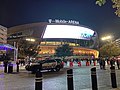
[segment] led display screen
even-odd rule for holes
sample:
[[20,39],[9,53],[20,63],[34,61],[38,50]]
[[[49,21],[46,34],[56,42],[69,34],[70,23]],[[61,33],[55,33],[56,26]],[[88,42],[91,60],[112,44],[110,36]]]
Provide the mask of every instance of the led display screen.
[[89,39],[93,36],[94,32],[93,30],[83,27],[79,26],[65,25],[47,25],[46,29],[44,33],[43,38],[64,38],[79,39]]

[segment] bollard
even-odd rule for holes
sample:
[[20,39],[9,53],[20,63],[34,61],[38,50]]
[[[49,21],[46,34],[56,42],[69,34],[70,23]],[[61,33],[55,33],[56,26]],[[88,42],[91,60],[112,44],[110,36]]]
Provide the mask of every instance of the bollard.
[[64,61],[62,61],[62,64],[64,68]]
[[91,74],[92,86],[92,90],[98,90],[97,83],[97,82],[96,69],[94,66],[92,69],[91,67]]
[[41,73],[39,69],[36,73],[35,86],[35,90],[42,90],[42,71]]
[[96,61],[93,61],[94,65],[95,67],[96,65]]
[[73,71],[74,70],[71,69],[67,70],[67,80],[68,90],[74,90],[73,81]]
[[81,61],[78,61],[78,66],[81,66]]
[[86,66],[90,66],[90,65],[89,61],[86,61]]
[[116,78],[115,67],[116,66],[112,66],[110,67],[111,71],[111,80],[112,88],[117,88]]
[[74,62],[70,61],[70,67],[73,67],[73,63]]
[[88,66],[90,66],[90,62],[88,60]]

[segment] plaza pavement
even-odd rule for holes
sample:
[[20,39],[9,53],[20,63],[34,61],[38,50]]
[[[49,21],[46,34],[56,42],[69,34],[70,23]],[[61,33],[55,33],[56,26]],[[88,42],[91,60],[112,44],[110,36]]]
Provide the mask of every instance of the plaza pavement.
[[[1,64],[0,69],[0,90],[34,90],[35,75],[33,74],[31,74],[24,69],[24,66],[20,66],[20,73],[16,73],[16,69],[16,67],[15,63],[13,63],[14,65],[14,71],[15,73],[11,74],[8,74],[3,72],[3,68]],[[75,90],[92,90],[91,88],[91,84],[89,84],[87,83],[91,81],[88,76],[90,76],[90,72],[87,71],[94,66],[93,65],[86,67],[84,62],[83,62],[81,67],[78,67],[76,62],[75,64],[74,62],[74,66],[70,68],[73,68],[74,72],[75,76],[76,75],[75,78],[74,83],[78,82],[80,84],[75,84]],[[110,75],[110,71],[109,66],[106,66],[106,70],[101,70],[100,71],[99,66],[98,63],[96,67],[97,69],[97,73],[98,77],[97,75],[98,81],[98,90],[120,90],[120,70],[117,70],[116,68],[116,72],[118,88],[113,89],[111,86]],[[56,77],[55,78],[51,76],[53,78],[48,78],[48,75],[47,78],[44,74],[45,79],[42,81],[44,82],[43,85],[43,90],[67,90],[66,85],[65,87],[66,88],[62,87],[62,85],[64,86],[65,84],[64,85],[63,83],[59,81],[62,80],[66,83],[66,80],[63,80],[67,77],[64,75],[62,75],[58,77],[58,75],[56,74],[58,81],[56,81]],[[55,87],[55,83],[53,87],[48,88],[46,87],[49,87],[49,83],[53,84],[54,82],[58,84],[61,84],[61,87],[62,88],[57,88],[57,84]],[[68,63],[66,66],[65,64],[65,68],[69,69],[69,65]],[[83,88],[79,89],[79,85],[82,85]],[[59,73],[61,73],[65,72],[63,71],[61,72]],[[78,76],[80,77],[76,78]],[[104,77],[107,76],[106,78]],[[53,81],[48,81],[51,80]],[[81,81],[83,82],[80,82]]]

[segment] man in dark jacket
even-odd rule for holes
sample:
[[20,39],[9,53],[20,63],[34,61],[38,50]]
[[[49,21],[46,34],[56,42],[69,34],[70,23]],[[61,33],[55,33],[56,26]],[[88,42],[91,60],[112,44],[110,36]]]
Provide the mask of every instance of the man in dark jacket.
[[118,69],[120,69],[119,64],[120,64],[120,60],[118,58],[116,61]]
[[7,73],[7,69],[8,61],[5,54],[3,54],[2,59],[3,59],[4,67],[4,73]]
[[105,63],[106,65],[104,58],[102,61],[103,68],[105,71]]
[[102,58],[97,59],[99,60],[100,69],[103,69]]
[[111,68],[114,64],[115,64],[114,59],[113,57],[110,61]]

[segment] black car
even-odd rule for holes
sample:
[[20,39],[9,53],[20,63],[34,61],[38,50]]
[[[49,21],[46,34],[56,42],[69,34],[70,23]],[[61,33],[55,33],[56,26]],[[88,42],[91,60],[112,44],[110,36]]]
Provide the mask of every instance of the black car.
[[34,73],[38,70],[49,70],[56,71],[60,71],[61,67],[62,68],[61,64],[56,61],[55,59],[50,59],[52,60],[48,60],[36,61],[25,66],[26,70],[31,71],[33,72],[31,73]]

